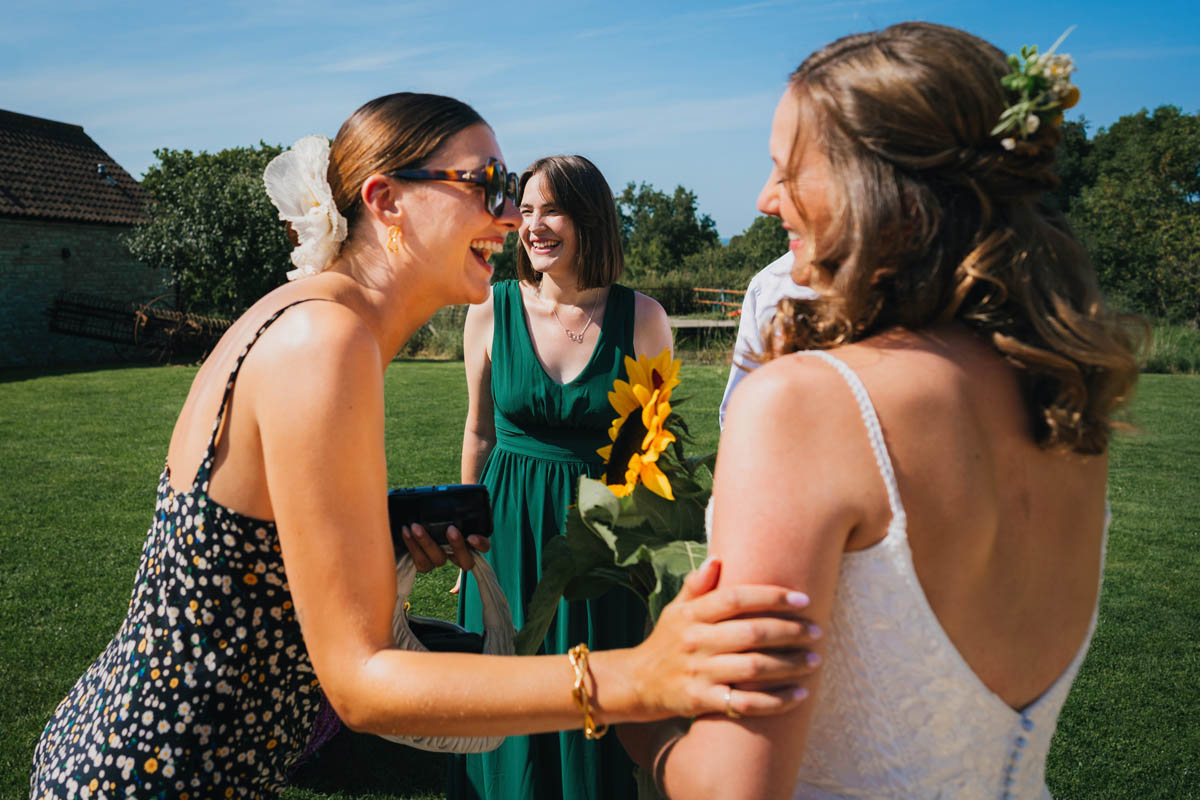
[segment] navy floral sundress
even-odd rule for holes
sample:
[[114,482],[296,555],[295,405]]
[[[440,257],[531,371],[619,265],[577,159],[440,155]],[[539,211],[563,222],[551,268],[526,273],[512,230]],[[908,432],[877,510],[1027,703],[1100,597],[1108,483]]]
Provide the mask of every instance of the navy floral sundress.
[[270,317],[242,350],[229,377],[204,458],[189,492],[172,490],[168,465],[160,476],[154,518],[143,549],[126,618],[114,638],[60,704],[35,749],[31,786],[31,798],[269,798],[281,792],[290,767],[300,758],[313,727],[321,697],[295,615],[274,522],[247,517],[215,502],[207,495],[218,433],[238,371],[254,342],[293,302]]

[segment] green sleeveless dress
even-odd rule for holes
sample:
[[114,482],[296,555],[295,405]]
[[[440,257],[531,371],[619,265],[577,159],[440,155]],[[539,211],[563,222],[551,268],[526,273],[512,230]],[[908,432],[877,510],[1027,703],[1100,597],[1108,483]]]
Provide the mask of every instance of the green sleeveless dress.
[[[616,284],[611,288],[597,344],[585,369],[569,383],[559,385],[548,376],[534,353],[518,282],[506,281],[493,286],[494,328],[491,361],[491,393],[495,411],[496,443],[486,462],[481,480],[491,491],[495,523],[489,560],[510,602],[516,627],[523,625],[525,607],[540,576],[542,545],[562,530],[568,505],[573,502],[580,475],[600,477],[603,464],[595,451],[608,443],[607,429],[615,416],[606,397],[616,378],[626,379],[623,358],[633,353],[634,291]],[[450,770],[448,797],[496,800],[585,800],[636,797],[632,763],[612,733],[597,741],[587,741],[579,729],[555,734],[509,737],[496,752],[454,757]],[[616,589],[593,601],[561,602],[541,652],[560,655],[582,641],[594,649],[629,647],[641,642],[645,620],[644,608],[632,594]],[[460,592],[459,622],[474,631],[483,629],[477,590],[469,573]],[[560,686],[547,686],[547,691],[570,693],[569,669]]]

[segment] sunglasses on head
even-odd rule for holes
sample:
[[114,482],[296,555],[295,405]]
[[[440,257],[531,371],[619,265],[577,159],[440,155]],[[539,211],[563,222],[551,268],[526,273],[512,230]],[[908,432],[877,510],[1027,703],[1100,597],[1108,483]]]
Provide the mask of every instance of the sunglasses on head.
[[431,180],[473,183],[483,185],[484,208],[494,217],[499,217],[503,212],[506,196],[516,205],[518,197],[518,173],[509,172],[495,157],[489,157],[484,167],[474,170],[430,169],[406,169],[390,171],[387,175],[397,179],[420,180]]

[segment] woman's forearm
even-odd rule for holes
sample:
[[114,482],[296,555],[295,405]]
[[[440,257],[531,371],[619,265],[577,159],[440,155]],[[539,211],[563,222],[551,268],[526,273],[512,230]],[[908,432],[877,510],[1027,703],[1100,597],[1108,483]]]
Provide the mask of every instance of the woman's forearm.
[[[356,680],[343,682],[342,696],[333,701],[335,709],[351,729],[384,734],[471,736],[518,735],[582,727],[583,717],[571,694],[576,672],[566,656],[505,657],[447,653],[430,654],[396,650],[381,651],[364,664]],[[606,724],[653,719],[667,715],[667,710],[650,706],[637,690],[637,671],[630,649],[590,653],[587,680],[595,722]]]
[[494,436],[490,437],[467,430],[464,434],[461,462],[461,483],[471,484],[479,482],[487,458],[495,444]]

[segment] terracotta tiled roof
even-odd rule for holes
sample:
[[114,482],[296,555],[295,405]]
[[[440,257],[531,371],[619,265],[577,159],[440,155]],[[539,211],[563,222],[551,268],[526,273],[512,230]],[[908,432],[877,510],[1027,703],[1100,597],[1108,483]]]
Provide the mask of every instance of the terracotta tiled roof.
[[146,192],[127,172],[110,157],[78,126],[0,110],[0,217],[29,217],[107,223],[129,224],[145,219]]

